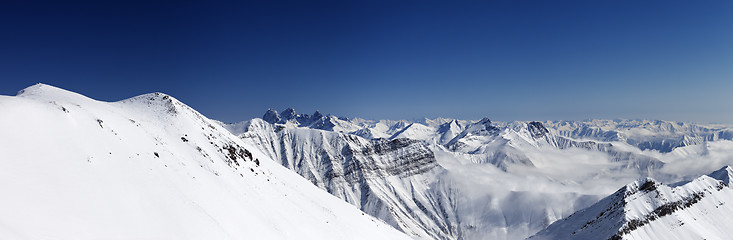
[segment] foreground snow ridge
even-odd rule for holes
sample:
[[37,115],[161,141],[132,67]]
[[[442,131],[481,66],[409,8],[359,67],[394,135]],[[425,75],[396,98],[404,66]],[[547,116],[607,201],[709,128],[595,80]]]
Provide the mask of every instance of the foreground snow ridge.
[[219,125],[172,97],[161,93],[146,94],[117,102],[101,102],[48,85],[38,84],[22,90],[17,96],[0,96],[0,188],[3,196],[0,201],[0,238],[5,239],[409,239],[406,235],[318,188],[299,176],[271,160],[256,148],[246,144]]
[[733,198],[733,191],[729,186],[729,180],[733,171],[732,167],[727,166],[719,170],[685,183],[680,183],[669,186],[657,182],[652,178],[641,179],[626,186],[595,204],[554,223],[529,239],[695,239],[726,239],[733,234],[732,223],[729,216],[733,213],[733,206],[729,203]]

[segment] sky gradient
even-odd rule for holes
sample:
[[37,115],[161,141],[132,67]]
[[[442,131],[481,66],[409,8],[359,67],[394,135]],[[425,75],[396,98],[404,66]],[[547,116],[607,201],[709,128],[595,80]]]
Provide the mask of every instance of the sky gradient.
[[442,117],[477,119],[486,116],[499,121],[524,120],[580,120],[590,118],[640,118],[685,121],[733,123],[733,1],[300,1],[258,1],[233,3],[127,2],[105,2],[53,4],[3,3],[0,12],[0,95],[13,95],[19,90],[38,82],[50,84],[101,100],[114,101],[145,93],[158,91],[170,94],[211,118],[232,122],[261,116],[267,108],[293,107],[300,112],[311,113],[316,110],[341,116],[375,119],[408,119]]

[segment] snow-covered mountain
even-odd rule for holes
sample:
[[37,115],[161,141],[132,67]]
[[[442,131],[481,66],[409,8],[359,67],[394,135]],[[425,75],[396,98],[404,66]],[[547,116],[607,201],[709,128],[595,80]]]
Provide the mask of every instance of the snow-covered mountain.
[[665,153],[670,152],[676,148],[681,147],[701,144],[708,141],[727,140],[733,139],[733,129],[729,126],[717,124],[711,124],[705,125],[682,122],[678,122],[655,120],[587,120],[585,121],[551,121],[545,122],[545,125],[557,130],[557,134],[574,138],[591,139],[600,141],[611,142],[615,141],[624,142],[644,150],[648,149],[655,150]]
[[270,159],[257,148],[245,143],[214,122],[170,96],[160,93],[147,94],[116,102],[103,102],[47,85],[39,84],[20,91],[17,96],[0,96],[0,214],[0,238],[5,239],[409,239],[406,235],[322,190]]
[[444,170],[438,166],[433,153],[422,141],[406,139],[377,139],[371,140],[343,133],[306,128],[293,128],[276,125],[274,130],[271,124],[261,119],[253,119],[243,126],[244,133],[238,135],[246,142],[257,146],[277,162],[310,180],[319,187],[373,215],[414,236],[429,239],[441,238],[443,230],[448,230],[442,215],[447,210],[443,207],[436,205],[437,199],[444,196],[434,196],[430,190],[430,185],[435,185],[433,176],[441,174]]
[[554,223],[529,239],[693,239],[729,239],[733,234],[733,222],[730,217],[733,213],[733,190],[729,186],[733,168],[727,166],[719,170],[687,182],[680,183],[669,186],[658,182],[651,178],[641,179],[629,184],[595,204]]
[[[494,122],[486,118],[476,121],[439,118],[419,121],[404,121],[351,119],[316,113],[310,115],[298,114],[292,109],[286,109],[282,115],[271,109],[260,119],[222,125],[279,163],[303,176],[319,187],[415,237],[445,239],[524,239],[543,229],[553,222],[590,205],[627,183],[639,178],[652,177],[665,182],[687,180],[733,161],[729,149],[733,149],[733,142],[726,140],[727,126],[710,126],[682,123],[686,128],[649,125],[656,123],[662,125],[671,123],[662,121],[646,121],[650,124],[632,125],[636,120],[624,120],[613,126],[601,126],[605,121],[596,121],[597,127],[616,132],[621,138],[602,137],[608,134],[573,134],[593,127],[577,123],[562,125],[558,122]],[[652,144],[650,140],[692,138],[707,131],[717,136],[667,149],[664,144]]]

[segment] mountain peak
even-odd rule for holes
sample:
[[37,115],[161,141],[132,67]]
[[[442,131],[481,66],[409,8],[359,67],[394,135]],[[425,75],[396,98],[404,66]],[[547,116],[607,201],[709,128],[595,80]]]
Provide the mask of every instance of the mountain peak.
[[281,117],[275,109],[269,108],[263,116],[262,119],[267,122],[273,124],[281,121]]
[[41,83],[38,83],[21,90],[15,95],[20,97],[36,99],[50,101],[64,101],[75,102],[80,100],[85,101],[93,101],[89,98],[80,94],[63,89],[53,86]]
[[655,180],[651,178],[647,177],[646,178],[642,178],[635,181],[627,185],[626,186],[625,191],[626,189],[626,195],[630,195],[640,191],[645,192],[649,192],[655,190],[660,184]]
[[154,92],[152,93],[142,94],[137,96],[119,101],[120,102],[124,102],[128,103],[135,102],[144,102],[147,104],[153,103],[162,104],[169,105],[167,104],[176,105],[185,105],[175,98],[167,94],[160,92]]
[[263,115],[262,119],[269,123],[273,124],[278,123],[285,123],[293,120],[294,123],[299,126],[308,126],[320,120],[325,117],[318,109],[312,115],[306,114],[298,114],[294,108],[289,107],[282,111],[281,115],[275,110],[270,107],[264,115]]
[[291,108],[287,108],[282,112],[281,117],[286,120],[288,120],[293,119],[297,117],[297,113],[296,113],[295,109]]
[[323,117],[322,113],[318,110],[316,110],[311,117],[313,119],[319,119]]
[[149,93],[140,95],[130,98],[115,102],[117,104],[122,104],[131,107],[137,107],[147,109],[146,111],[151,111],[164,114],[159,116],[174,115],[181,113],[193,114],[200,117],[204,116],[198,112],[175,98],[167,94],[159,92]]
[[66,90],[46,84],[41,83],[37,83],[35,84],[27,87],[19,91],[16,95],[16,96],[20,96],[26,94],[35,93],[50,90],[61,90],[66,91]]
[[490,119],[487,117],[485,117],[483,118],[477,122],[477,124],[488,125],[490,125],[492,123]]
[[533,121],[526,124],[530,133],[533,138],[540,138],[546,135],[549,131],[541,122]]
[[468,129],[467,129],[475,134],[481,132],[485,132],[489,134],[492,134],[500,130],[498,128],[494,126],[493,127],[491,120],[487,117],[485,117],[473,124],[473,126]]

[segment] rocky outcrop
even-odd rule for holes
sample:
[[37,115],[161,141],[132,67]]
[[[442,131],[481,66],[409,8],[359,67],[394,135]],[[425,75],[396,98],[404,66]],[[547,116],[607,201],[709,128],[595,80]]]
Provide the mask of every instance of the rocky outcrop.
[[527,124],[528,129],[530,133],[533,138],[539,138],[543,137],[550,132],[549,131],[542,123],[536,121],[532,121]]
[[276,110],[272,109],[268,109],[262,118],[263,120],[269,123],[277,123],[281,122],[282,119]]

